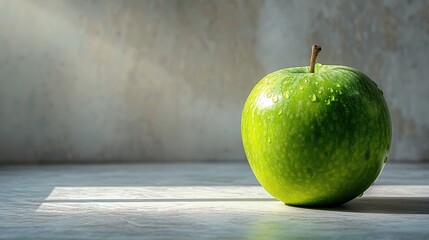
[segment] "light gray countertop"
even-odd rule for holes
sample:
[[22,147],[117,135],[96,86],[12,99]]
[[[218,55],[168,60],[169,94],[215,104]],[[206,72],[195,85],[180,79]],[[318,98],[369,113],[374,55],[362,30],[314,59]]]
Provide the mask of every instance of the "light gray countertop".
[[340,207],[325,209],[309,209],[286,206],[270,196],[260,187],[246,163],[233,163],[229,164],[146,164],[94,165],[6,166],[0,166],[0,239],[209,239],[429,239],[429,164],[388,164],[379,179],[363,196]]

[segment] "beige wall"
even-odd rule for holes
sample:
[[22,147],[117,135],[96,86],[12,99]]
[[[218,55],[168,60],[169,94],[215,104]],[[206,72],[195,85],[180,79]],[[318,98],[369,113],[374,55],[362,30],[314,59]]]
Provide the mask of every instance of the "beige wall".
[[177,161],[244,160],[240,134],[241,108],[251,88],[264,75],[276,69],[307,64],[310,45],[316,42],[324,47],[319,59],[323,64],[342,64],[361,69],[376,81],[384,91],[392,113],[394,129],[391,159],[395,161],[421,161],[429,159],[429,70],[426,59],[429,52],[429,1],[353,1],[96,1],[48,1],[0,0],[0,162],[111,161]]

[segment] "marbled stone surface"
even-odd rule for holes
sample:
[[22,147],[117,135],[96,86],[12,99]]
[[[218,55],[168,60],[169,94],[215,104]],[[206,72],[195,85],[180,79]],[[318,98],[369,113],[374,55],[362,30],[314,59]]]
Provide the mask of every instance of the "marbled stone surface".
[[220,239],[429,239],[429,165],[388,164],[377,182],[361,197],[339,207],[324,209],[309,209],[286,206],[272,198],[259,186],[247,164],[153,164],[127,165],[63,165],[41,166],[0,166],[0,239]]

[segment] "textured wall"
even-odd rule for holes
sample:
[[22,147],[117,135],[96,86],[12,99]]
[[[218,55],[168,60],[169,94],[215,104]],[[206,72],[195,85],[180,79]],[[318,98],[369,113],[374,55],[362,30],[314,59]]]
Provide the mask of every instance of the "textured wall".
[[107,161],[162,161],[235,160],[244,159],[240,135],[241,108],[253,85],[268,72],[281,68],[307,64],[311,44],[318,43],[324,47],[318,61],[324,64],[340,64],[352,66],[365,72],[380,85],[390,106],[394,127],[391,161],[423,161],[429,159],[429,70],[426,59],[429,51],[429,1],[162,1],[21,1],[0,0],[0,162]]

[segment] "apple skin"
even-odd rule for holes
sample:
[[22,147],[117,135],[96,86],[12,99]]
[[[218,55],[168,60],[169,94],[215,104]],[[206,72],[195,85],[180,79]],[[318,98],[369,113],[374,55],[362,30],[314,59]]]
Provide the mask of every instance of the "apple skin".
[[245,103],[242,114],[241,130],[244,149],[252,170],[260,184],[275,198],[289,205],[314,207],[339,205],[351,200],[360,195],[376,180],[386,163],[391,141],[391,123],[389,111],[383,93],[371,79],[356,69],[342,66],[316,64],[315,73],[309,73],[309,67],[299,67],[283,69],[269,74],[256,84]]

